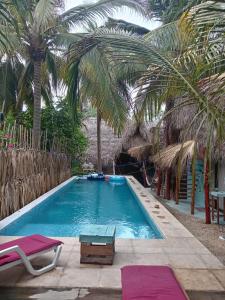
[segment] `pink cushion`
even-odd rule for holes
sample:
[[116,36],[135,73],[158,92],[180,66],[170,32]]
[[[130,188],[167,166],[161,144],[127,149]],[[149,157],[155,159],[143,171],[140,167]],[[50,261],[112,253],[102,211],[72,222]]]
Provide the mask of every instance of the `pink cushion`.
[[[39,235],[32,235],[30,236],[21,238],[8,242],[4,243],[0,245],[0,251],[17,245],[18,246],[23,250],[27,257],[28,256],[46,250],[58,245],[62,244],[62,242],[57,240],[52,239]],[[15,252],[13,252],[3,256],[0,256],[0,266],[17,260],[20,259],[19,255]]]
[[121,269],[122,275],[122,290],[123,300],[184,300],[188,299],[182,289],[173,272],[171,268],[164,266],[127,266]]

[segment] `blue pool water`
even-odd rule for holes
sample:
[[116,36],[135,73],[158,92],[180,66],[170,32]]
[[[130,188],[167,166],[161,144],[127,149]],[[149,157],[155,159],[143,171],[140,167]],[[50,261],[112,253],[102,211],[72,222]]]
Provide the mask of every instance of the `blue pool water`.
[[0,231],[0,235],[19,236],[24,236],[32,234],[41,234],[56,237],[77,237],[85,226],[92,224],[112,225],[116,225],[116,236],[119,238],[148,239],[157,238],[162,238],[161,234],[151,218],[148,215],[134,194],[129,187],[127,183],[120,185],[106,182],[102,182],[82,180],[83,181],[73,181],[68,184],[48,198],[43,202]]

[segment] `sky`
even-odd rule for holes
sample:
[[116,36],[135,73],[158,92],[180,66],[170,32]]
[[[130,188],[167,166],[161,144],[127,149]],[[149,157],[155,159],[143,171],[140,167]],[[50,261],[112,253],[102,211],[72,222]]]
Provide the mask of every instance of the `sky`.
[[[160,26],[160,22],[154,21],[146,20],[141,16],[137,14],[126,8],[122,9],[115,14],[110,17],[117,19],[122,19],[128,22],[134,23],[141,26],[149,29],[152,30]],[[96,0],[65,0],[65,8],[66,10],[76,6],[89,3],[96,2]],[[105,22],[104,21],[98,21],[99,25],[101,25]],[[82,28],[80,28],[79,31],[82,31]]]

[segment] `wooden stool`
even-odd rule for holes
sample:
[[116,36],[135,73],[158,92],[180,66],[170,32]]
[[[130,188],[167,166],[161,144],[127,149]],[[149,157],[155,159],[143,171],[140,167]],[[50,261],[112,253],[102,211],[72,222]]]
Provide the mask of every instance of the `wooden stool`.
[[91,225],[81,232],[79,240],[81,244],[81,250],[80,263],[113,265],[113,261],[115,252],[115,233],[116,229],[115,226],[99,225]]

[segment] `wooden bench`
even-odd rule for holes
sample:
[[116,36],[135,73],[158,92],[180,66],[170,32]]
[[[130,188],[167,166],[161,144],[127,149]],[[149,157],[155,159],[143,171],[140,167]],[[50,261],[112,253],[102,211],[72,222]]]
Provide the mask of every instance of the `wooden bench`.
[[112,265],[115,253],[115,233],[116,229],[115,226],[101,225],[89,225],[81,232],[79,240],[81,244],[80,253],[81,254],[80,259],[80,263],[99,264]]

